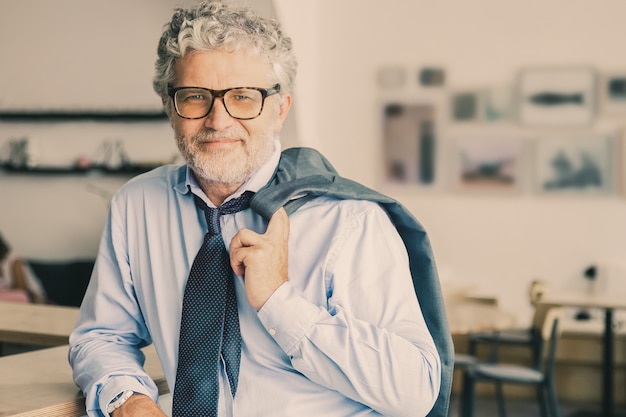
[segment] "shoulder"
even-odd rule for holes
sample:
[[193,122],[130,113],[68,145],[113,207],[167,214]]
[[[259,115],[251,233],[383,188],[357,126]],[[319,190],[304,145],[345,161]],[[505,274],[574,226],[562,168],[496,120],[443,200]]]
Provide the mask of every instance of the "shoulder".
[[22,258],[21,257],[17,252],[13,251],[10,251],[6,256],[2,262],[3,263],[7,265],[14,266],[12,265],[18,264],[22,262]]
[[132,178],[118,189],[112,197],[110,204],[110,214],[114,215],[118,214],[125,218],[134,213],[137,217],[149,212],[157,215],[170,207],[176,207],[179,199],[189,191],[186,185],[186,166],[170,165],[165,165]]
[[319,210],[320,209],[335,210],[356,213],[364,212],[365,213],[372,211],[384,211],[378,203],[363,199],[345,199],[327,196],[318,196],[305,204],[300,210],[307,209]]
[[126,188],[131,188],[135,189],[156,186],[169,185],[175,185],[181,182],[184,183],[186,178],[186,165],[163,165],[152,170],[141,174],[129,180],[121,189],[122,190]]
[[335,223],[338,228],[340,226],[345,227],[352,225],[356,227],[367,222],[375,221],[391,224],[386,211],[377,203],[369,200],[343,199],[332,197],[321,196],[313,199],[305,204],[291,215],[296,220],[304,219],[314,222],[311,224],[317,224],[321,221]]
[[131,179],[119,188],[114,197],[115,200],[125,200],[132,199],[136,197],[154,194],[160,194],[164,192],[172,192],[176,189],[184,189],[186,177],[186,165],[164,165],[147,172],[139,175]]

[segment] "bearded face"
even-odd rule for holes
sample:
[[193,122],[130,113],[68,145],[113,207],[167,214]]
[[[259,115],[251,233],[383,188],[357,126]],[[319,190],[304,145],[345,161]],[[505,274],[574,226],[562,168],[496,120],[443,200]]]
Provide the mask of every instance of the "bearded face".
[[[225,185],[231,188],[241,185],[269,159],[274,151],[274,141],[281,129],[291,104],[291,95],[275,93],[264,98],[259,115],[250,119],[239,119],[230,115],[225,106],[223,97],[214,98],[206,116],[192,119],[182,117],[174,108],[172,98],[167,104],[170,118],[179,150],[201,184],[210,185]],[[190,52],[175,64],[175,80],[172,86],[176,88],[193,87],[212,90],[235,89],[241,87],[269,89],[277,84],[272,74],[271,67],[266,61],[243,50],[231,52],[219,50]],[[203,97],[189,96],[190,100],[203,99]],[[235,98],[245,100],[245,96]]]
[[[230,185],[242,184],[270,158],[274,150],[274,139],[273,132],[259,132],[253,136],[249,134],[243,129],[232,128],[221,132],[204,130],[190,137],[186,137],[181,133],[176,135],[178,148],[186,162],[194,172],[200,181]],[[231,141],[235,139],[239,144],[231,146],[217,146],[211,147],[212,143],[218,143],[225,140]]]

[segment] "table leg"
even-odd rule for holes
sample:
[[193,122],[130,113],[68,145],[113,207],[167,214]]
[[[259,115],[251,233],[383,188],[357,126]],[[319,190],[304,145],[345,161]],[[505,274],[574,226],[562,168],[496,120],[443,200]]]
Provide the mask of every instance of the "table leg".
[[613,389],[613,357],[614,353],[613,334],[613,309],[606,309],[605,314],[604,344],[603,377],[603,401],[602,408],[604,417],[613,417],[614,412],[613,399],[614,394]]
[[472,378],[467,375],[468,370],[463,370],[462,388],[461,395],[461,400],[459,406],[459,417],[474,417],[474,411],[475,403],[474,405],[475,395],[475,382]]

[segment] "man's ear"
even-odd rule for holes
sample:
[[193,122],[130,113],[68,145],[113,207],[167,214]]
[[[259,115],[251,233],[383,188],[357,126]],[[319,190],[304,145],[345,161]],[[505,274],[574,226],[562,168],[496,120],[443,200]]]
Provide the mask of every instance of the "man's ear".
[[292,103],[292,97],[290,94],[286,94],[281,97],[281,102],[279,108],[278,116],[276,119],[274,129],[274,133],[277,134],[281,131],[282,127],[291,107]]
[[164,110],[171,124],[173,123],[172,116],[171,108],[169,106],[170,101],[169,97],[161,97],[162,105],[163,103]]

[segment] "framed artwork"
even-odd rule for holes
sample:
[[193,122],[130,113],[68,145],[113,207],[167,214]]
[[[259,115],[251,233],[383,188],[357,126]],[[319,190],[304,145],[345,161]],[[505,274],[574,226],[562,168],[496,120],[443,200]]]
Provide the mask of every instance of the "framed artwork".
[[461,192],[495,193],[500,194],[517,194],[523,189],[525,156],[523,139],[517,137],[501,136],[479,137],[459,137],[455,139],[452,155],[452,189]]
[[596,79],[594,71],[589,68],[548,68],[544,69],[527,69],[520,73],[516,99],[519,121],[524,124],[538,126],[577,126],[590,124],[594,120],[596,109]]
[[626,70],[620,72],[606,73],[601,77],[600,84],[600,94],[601,104],[600,108],[602,113],[609,116],[611,115],[618,116],[626,116]]
[[479,122],[483,120],[484,98],[484,91],[478,90],[461,90],[450,93],[450,117],[453,123]]
[[445,85],[445,71],[443,68],[435,67],[426,67],[419,70],[418,76],[419,84],[425,87],[441,87]]
[[405,99],[389,100],[382,103],[382,135],[384,183],[389,184],[411,185],[423,188],[434,188],[440,183],[439,178],[441,169],[438,163],[441,144],[441,106],[439,100],[428,98],[403,100]]
[[615,188],[614,172],[616,139],[613,134],[591,134],[584,136],[543,138],[535,142],[535,154],[534,181],[537,192],[541,194],[550,194],[595,195],[612,193]]
[[484,92],[484,120],[489,123],[494,123],[507,122],[511,120],[514,114],[513,107],[513,87],[509,85],[499,85],[495,86],[487,87]]
[[614,161],[615,163],[618,179],[616,188],[619,189],[621,197],[626,198],[626,132],[622,131],[615,134],[614,146],[616,149],[615,153],[616,157]]
[[378,70],[377,76],[377,80],[378,84],[381,88],[396,89],[400,88],[405,86],[407,82],[407,72],[405,68],[398,66],[391,66],[387,67],[383,67]]

